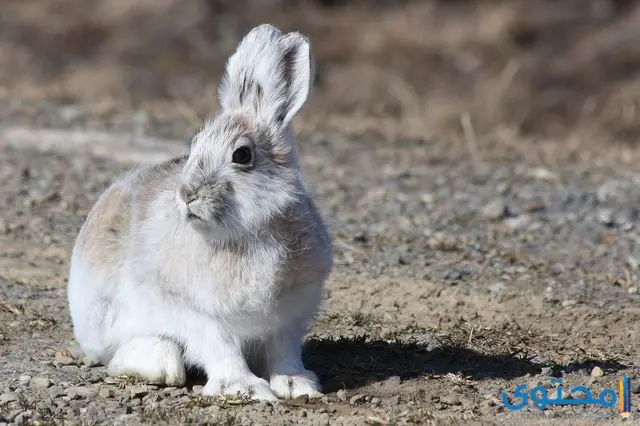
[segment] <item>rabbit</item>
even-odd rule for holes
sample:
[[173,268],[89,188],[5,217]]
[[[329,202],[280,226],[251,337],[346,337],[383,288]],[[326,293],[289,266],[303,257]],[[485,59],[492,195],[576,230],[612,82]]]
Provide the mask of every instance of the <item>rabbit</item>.
[[284,33],[270,24],[261,24],[248,32],[228,60],[218,91],[221,113],[206,122],[194,137],[187,155],[160,164],[135,168],[116,179],[96,201],[79,232],[71,255],[68,285],[69,310],[76,339],[88,358],[107,367],[108,375],[133,375],[149,382],[175,386],[184,385],[188,368],[200,368],[207,375],[203,395],[223,395],[270,401],[301,396],[317,397],[323,394],[317,375],[304,367],[301,357],[302,339],[322,302],[324,287],[333,267],[332,242],[328,228],[300,177],[299,161],[291,123],[309,96],[315,73],[308,38],[298,32]]

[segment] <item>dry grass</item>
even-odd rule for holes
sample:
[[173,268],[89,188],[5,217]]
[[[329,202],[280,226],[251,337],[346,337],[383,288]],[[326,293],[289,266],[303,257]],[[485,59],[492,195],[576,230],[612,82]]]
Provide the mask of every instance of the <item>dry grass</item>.
[[637,115],[640,84],[637,76],[640,54],[640,2],[632,0],[391,1],[301,0],[190,1],[164,0],[131,2],[127,0],[43,0],[27,2],[6,0],[0,14],[0,93],[15,103],[30,99],[90,105],[108,114],[142,106],[159,120],[177,116],[194,123],[217,108],[215,90],[224,60],[247,28],[267,20],[287,30],[299,29],[310,35],[319,67],[313,107],[305,112],[304,125],[312,128],[319,125],[349,133],[374,134],[388,139],[442,136],[458,141],[477,157],[493,146],[562,140],[568,156],[579,154],[595,143],[635,142],[640,133]]

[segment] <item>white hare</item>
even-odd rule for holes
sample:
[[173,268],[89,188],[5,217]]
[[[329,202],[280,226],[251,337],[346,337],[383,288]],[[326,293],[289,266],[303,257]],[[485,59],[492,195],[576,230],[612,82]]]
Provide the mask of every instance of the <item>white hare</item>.
[[137,168],[119,179],[97,200],[80,232],[71,257],[68,295],[75,336],[88,357],[108,366],[109,375],[131,374],[150,381],[176,385],[185,383],[185,366],[199,366],[208,375],[204,395],[225,394],[263,400],[322,395],[317,376],[302,365],[301,354],[302,338],[321,301],[324,283],[332,270],[332,247],[327,228],[301,180],[291,123],[309,95],[315,72],[307,38],[298,33],[283,34],[267,23],[249,32],[229,59],[219,92],[223,112],[205,125],[193,139],[189,155],[154,166]]

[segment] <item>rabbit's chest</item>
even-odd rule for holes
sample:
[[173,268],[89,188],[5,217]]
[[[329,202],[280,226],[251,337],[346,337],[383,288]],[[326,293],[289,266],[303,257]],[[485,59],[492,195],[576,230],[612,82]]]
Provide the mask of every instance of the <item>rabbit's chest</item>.
[[191,283],[198,283],[197,287],[186,283],[191,290],[193,300],[198,301],[209,312],[216,316],[246,318],[250,320],[258,320],[276,316],[279,308],[281,296],[284,288],[290,286],[290,280],[288,270],[289,266],[286,256],[278,249],[262,249],[254,252],[242,254],[224,252],[213,255],[204,263],[193,265]]

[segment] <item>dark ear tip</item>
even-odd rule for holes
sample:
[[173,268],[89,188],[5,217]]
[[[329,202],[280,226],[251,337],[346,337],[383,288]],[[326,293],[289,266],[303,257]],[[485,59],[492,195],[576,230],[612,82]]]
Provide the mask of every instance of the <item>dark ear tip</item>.
[[281,40],[288,46],[293,46],[310,45],[310,39],[305,35],[299,32],[290,32],[283,35]]
[[307,53],[307,58],[311,81],[315,81],[316,64],[311,49],[310,39],[305,35],[299,32],[291,32],[286,34],[282,37],[281,42],[284,46],[290,58],[296,57],[298,53],[302,49],[306,49]]
[[308,53],[308,60],[312,69],[314,66],[314,60],[313,56],[311,52],[311,44],[309,38],[302,34],[298,32],[291,32],[286,34],[281,38],[280,42],[283,46],[285,50],[291,57],[295,57],[300,50],[301,49],[306,49]]

